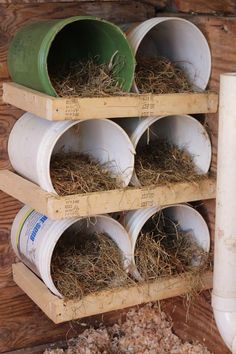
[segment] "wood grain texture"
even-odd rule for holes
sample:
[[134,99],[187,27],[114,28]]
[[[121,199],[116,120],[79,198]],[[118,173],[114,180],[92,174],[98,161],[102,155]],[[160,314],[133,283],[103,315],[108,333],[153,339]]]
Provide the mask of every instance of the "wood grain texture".
[[154,94],[133,94],[124,96],[92,97],[63,98],[57,97],[56,98],[12,82],[7,82],[3,84],[3,101],[14,106],[51,121],[66,120],[75,120],[113,118],[120,118],[165,116],[175,114],[185,114],[216,113],[218,110],[218,94],[210,91],[197,93],[192,93]]
[[[219,89],[219,84],[220,74],[228,71],[232,72],[236,72],[236,46],[232,45],[232,41],[236,33],[236,17],[226,17],[204,16],[188,16],[185,18],[189,19],[200,28],[206,37],[210,45],[212,57],[212,72],[209,84],[210,89],[218,91]],[[217,160],[217,147],[218,125],[218,114],[212,114],[207,116],[206,123],[210,132],[212,147],[212,164],[211,168],[212,172],[216,172]]]
[[[34,4],[53,3],[79,3],[89,2],[86,0],[0,0],[0,4]],[[168,2],[168,0],[143,0],[139,1],[145,4],[149,4],[153,6],[157,9],[162,9],[166,7]],[[90,2],[105,2],[110,1],[122,3],[128,0],[90,0]]]
[[39,345],[32,347],[15,350],[11,351],[5,352],[5,354],[41,354],[47,349],[49,350],[61,348],[62,349],[66,349],[67,345],[66,341],[59,341],[55,343],[50,343]]
[[233,0],[197,0],[199,1],[193,0],[175,0],[171,2],[175,10],[182,12],[188,12],[212,14],[220,13],[229,14],[235,14],[236,12],[236,2]]
[[37,211],[47,216],[51,219],[61,219],[75,217],[91,216],[99,214],[143,208],[195,201],[215,198],[216,183],[214,178],[205,178],[201,180],[193,182],[183,182],[171,183],[164,185],[137,188],[131,187],[106,191],[70,195],[62,197],[45,191],[37,185],[13,172],[6,170],[0,170],[0,189],[5,192],[24,203],[29,205]]
[[[42,310],[54,323],[60,323],[72,320],[76,320],[98,314],[118,310],[132,306],[153,301],[161,300],[185,294],[190,291],[192,286],[192,274],[185,273],[180,276],[175,276],[167,278],[161,278],[151,282],[142,282],[131,286],[105,290],[85,296],[82,300],[70,300],[64,301],[53,294],[50,291],[40,278],[37,277],[30,269],[20,262],[13,265],[13,277],[16,283]],[[199,291],[212,288],[212,272],[207,272],[201,276],[201,283],[198,288]]]
[[184,299],[178,298],[171,299],[165,302],[162,307],[164,311],[172,317],[173,321],[173,328],[175,333],[181,338],[185,341],[197,341],[207,346],[210,351],[215,354],[230,354],[230,352],[225,345],[223,341],[219,335],[213,316],[212,309],[210,304],[211,296],[209,291],[205,291],[192,304],[189,309],[188,317],[186,319],[186,303]]
[[65,338],[66,334],[69,329],[69,325],[59,326],[53,325],[29,298],[23,294],[19,288],[16,286],[2,289],[0,293],[0,324],[1,352],[8,351],[33,345],[38,345],[42,343],[59,340],[61,337]]

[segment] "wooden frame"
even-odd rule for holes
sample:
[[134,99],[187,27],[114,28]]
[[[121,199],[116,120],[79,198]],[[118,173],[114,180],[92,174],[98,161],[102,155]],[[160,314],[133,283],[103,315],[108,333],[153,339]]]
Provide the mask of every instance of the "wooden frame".
[[[177,276],[165,279],[160,279],[153,282],[134,285],[126,287],[103,291],[86,296],[83,300],[72,300],[64,301],[51,293],[44,283],[30,270],[22,263],[18,263],[12,265],[13,271],[13,278],[16,283],[39,307],[54,323],[59,323],[120,309],[152,301],[162,300],[168,298],[185,294],[191,290],[192,278],[191,274],[186,273],[186,275]],[[212,272],[205,272],[202,277],[199,286],[199,291],[212,288]]]
[[76,120],[104,118],[139,117],[143,117],[160,115],[210,113],[216,113],[218,108],[218,94],[213,92],[162,94],[158,95],[146,94],[128,94],[124,96],[119,96],[84,98],[58,98],[47,95],[14,83],[10,82],[3,84],[3,102],[11,104],[25,111],[27,111],[49,120]]
[[114,190],[73,195],[62,197],[44,191],[40,187],[33,183],[8,170],[2,170],[0,173],[0,189],[5,192],[24,203],[29,205],[38,211],[52,219],[60,219],[64,218],[88,216],[112,212],[129,210],[157,206],[215,198],[215,179],[211,178],[207,178],[196,182],[189,183],[185,182],[177,183],[173,183],[168,185],[137,188],[129,187],[125,189],[120,189]]

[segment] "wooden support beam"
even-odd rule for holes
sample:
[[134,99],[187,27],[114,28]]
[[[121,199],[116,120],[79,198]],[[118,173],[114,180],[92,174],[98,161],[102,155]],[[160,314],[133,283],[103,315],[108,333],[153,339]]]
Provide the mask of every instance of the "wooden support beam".
[[43,118],[50,120],[75,120],[92,119],[111,118],[134,117],[143,117],[159,115],[208,113],[213,113],[217,112],[218,106],[218,94],[214,92],[210,92],[180,93],[155,95],[151,94],[129,94],[122,96],[70,98],[56,98],[36,91],[11,82],[3,83],[3,101],[16,107],[35,114]]
[[[184,275],[161,279],[151,282],[134,285],[127,287],[105,290],[87,296],[80,300],[71,300],[65,301],[52,294],[43,282],[31,271],[22,263],[13,264],[13,278],[16,283],[40,308],[54,323],[59,323],[77,319],[124,308],[152,301],[160,300],[188,293],[193,285],[193,275],[187,273]],[[202,277],[198,290],[210,289],[212,286],[212,272],[206,272]]]
[[189,183],[190,182],[172,183],[167,185],[137,188],[130,187],[123,189],[72,195],[62,197],[45,192],[39,187],[33,183],[8,170],[4,170],[0,172],[0,189],[22,202],[29,205],[38,211],[52,219],[60,219],[64,218],[88,216],[105,213],[157,206],[215,198],[215,179],[209,178]]

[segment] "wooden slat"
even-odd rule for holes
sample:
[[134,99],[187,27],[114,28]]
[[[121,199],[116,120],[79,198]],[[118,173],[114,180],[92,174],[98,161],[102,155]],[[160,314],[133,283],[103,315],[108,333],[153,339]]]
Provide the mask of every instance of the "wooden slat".
[[197,182],[187,183],[188,182],[175,183],[162,186],[135,188],[130,188],[107,191],[97,192],[60,197],[46,192],[33,183],[10,171],[4,170],[0,172],[0,189],[5,192],[24,203],[29,205],[41,213],[46,215],[52,219],[57,219],[73,217],[86,216],[111,212],[144,208],[161,205],[168,205],[176,203],[187,202],[206,199],[211,199],[215,197],[215,180],[211,178],[201,180]]
[[[104,291],[95,294],[89,295],[78,301],[70,300],[65,302],[51,293],[43,282],[22,263],[13,264],[13,278],[16,283],[41,309],[55,323],[60,323],[75,319],[77,319],[128,307],[151,301],[160,300],[184,294],[188,292],[191,288],[191,275],[188,274],[167,279],[161,279],[151,283],[138,284],[134,286],[127,287]],[[212,287],[212,272],[206,272],[202,277],[200,290],[209,289]]]
[[[17,199],[25,204],[30,205],[40,212],[44,212],[47,208],[47,202],[50,194],[45,192],[39,187],[33,183],[28,181],[12,172],[3,169],[0,173],[0,189],[6,193]],[[9,189],[10,185],[12,190]]]
[[135,116],[141,117],[159,115],[182,114],[205,113],[216,113],[218,106],[218,95],[213,92],[189,93],[165,94],[161,95],[143,94],[139,95],[135,94],[123,96],[97,97],[91,98],[55,98],[17,84],[12,82],[3,84],[3,99],[5,103],[11,104],[18,108],[35,114],[49,120],[69,120],[105,118],[136,117]]

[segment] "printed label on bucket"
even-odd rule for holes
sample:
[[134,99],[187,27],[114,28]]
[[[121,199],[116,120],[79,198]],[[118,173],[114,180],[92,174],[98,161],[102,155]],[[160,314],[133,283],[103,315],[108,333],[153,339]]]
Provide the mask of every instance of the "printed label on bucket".
[[44,215],[38,213],[31,208],[23,217],[20,223],[19,228],[17,234],[17,246],[19,254],[25,258],[33,264],[35,264],[35,245],[36,241],[41,229],[45,222],[48,218]]

